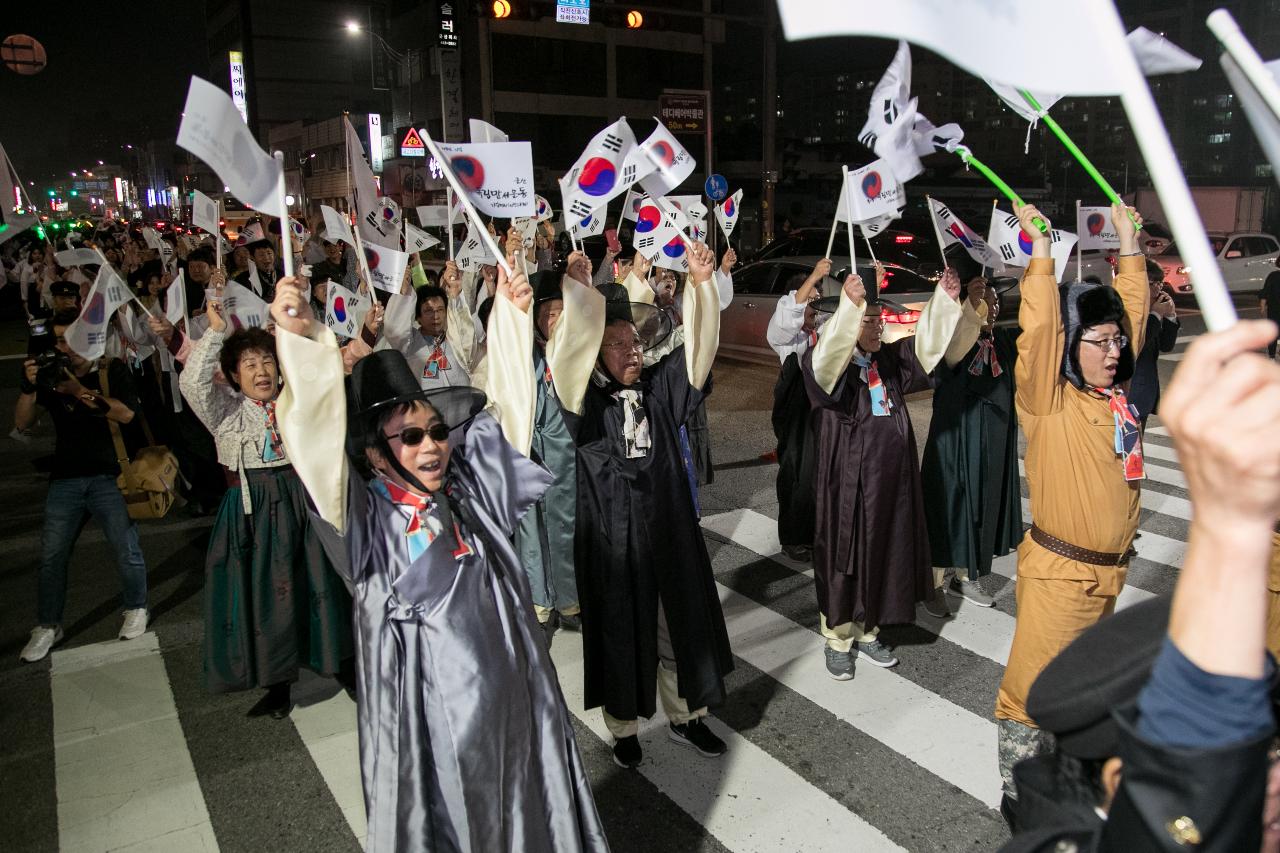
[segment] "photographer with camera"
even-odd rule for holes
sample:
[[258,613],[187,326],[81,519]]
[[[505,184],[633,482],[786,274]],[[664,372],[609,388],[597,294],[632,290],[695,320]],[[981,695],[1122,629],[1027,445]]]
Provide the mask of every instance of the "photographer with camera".
[[[107,419],[126,425],[140,408],[127,366],[116,359],[92,362],[71,351],[64,334],[76,317],[75,311],[57,314],[52,321],[52,346],[24,362],[15,417],[17,430],[26,430],[35,423],[37,404],[47,411],[55,427],[55,447],[42,536],[42,555],[38,583],[37,624],[20,656],[26,662],[42,660],[63,637],[62,621],[66,595],[68,563],[87,513],[97,520],[116,554],[124,608],[120,639],[133,639],[145,632],[147,624],[147,574],[136,525],[131,519],[116,480],[121,471]],[[110,394],[104,393],[103,377]]]

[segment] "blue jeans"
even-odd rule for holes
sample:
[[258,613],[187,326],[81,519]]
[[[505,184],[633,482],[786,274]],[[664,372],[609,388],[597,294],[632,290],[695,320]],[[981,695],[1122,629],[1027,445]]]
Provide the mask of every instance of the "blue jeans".
[[42,538],[42,559],[38,580],[38,624],[46,626],[61,625],[66,597],[68,564],[74,545],[90,514],[98,521],[116,554],[124,610],[146,607],[147,573],[136,524],[129,516],[124,499],[111,475],[94,476],[51,480],[47,497]]

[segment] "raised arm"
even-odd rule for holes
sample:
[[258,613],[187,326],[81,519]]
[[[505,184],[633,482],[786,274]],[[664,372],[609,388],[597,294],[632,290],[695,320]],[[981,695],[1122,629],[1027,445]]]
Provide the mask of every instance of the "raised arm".
[[1146,320],[1150,310],[1150,285],[1146,271],[1146,259],[1139,247],[1136,229],[1130,215],[1140,223],[1143,218],[1134,210],[1121,205],[1112,205],[1112,219],[1120,240],[1120,258],[1114,286],[1123,300],[1134,354],[1141,352],[1145,341]]
[[966,298],[963,302],[962,314],[943,358],[947,367],[953,367],[962,360],[976,342],[987,319],[989,307],[984,298],[987,285],[985,279],[977,278],[969,282]]
[[1017,340],[1017,355],[1015,371],[1017,407],[1031,415],[1048,414],[1059,404],[1062,382],[1061,371],[1065,335],[1061,313],[1059,292],[1051,252],[1051,239],[1048,232],[1042,234],[1032,222],[1035,217],[1046,218],[1033,205],[1025,205],[1017,211],[1024,233],[1034,235],[1032,257],[1021,281],[1021,302],[1019,308],[1019,322],[1022,330]]
[[220,299],[209,299],[206,312],[210,326],[195,345],[179,378],[180,391],[199,419],[211,432],[239,406],[234,391],[226,385],[214,380],[218,370],[219,357],[226,335],[226,324]]
[[851,275],[846,278],[836,312],[826,324],[813,350],[812,363],[814,378],[825,393],[830,395],[852,358],[861,330],[866,310],[865,287],[860,277],[856,275]]
[[276,348],[285,383],[277,400],[277,414],[287,455],[310,496],[318,514],[342,535],[347,531],[346,501],[349,476],[345,453],[347,417],[343,361],[333,331],[313,319],[308,300],[304,298],[299,279],[286,277],[278,282],[271,311],[276,324]]
[[564,276],[562,282],[563,309],[547,344],[546,355],[551,370],[556,392],[562,406],[570,412],[580,413],[591,373],[599,353],[605,324],[605,299],[601,293],[581,280],[582,267],[572,268],[580,277]]
[[532,302],[532,289],[522,269],[517,263],[513,268],[514,276],[508,280],[505,271],[499,270],[497,289],[489,324],[486,387],[490,412],[500,425],[508,443],[526,457],[530,452],[536,408],[536,380],[533,369],[533,322],[529,309]]
[[685,330],[684,352],[689,383],[695,388],[702,389],[705,385],[713,364],[719,343],[720,316],[719,301],[713,274],[714,255],[705,244],[695,243],[689,250],[689,277],[684,288],[682,308]]
[[931,373],[947,351],[958,331],[964,311],[960,298],[960,280],[954,269],[948,268],[944,272],[934,293],[922,312],[913,342],[916,358],[925,374]]
[[715,270],[715,275],[719,299],[719,306],[721,311],[725,310],[732,302],[733,294],[733,285],[732,270],[737,262],[736,251],[730,246],[726,251],[719,267]]

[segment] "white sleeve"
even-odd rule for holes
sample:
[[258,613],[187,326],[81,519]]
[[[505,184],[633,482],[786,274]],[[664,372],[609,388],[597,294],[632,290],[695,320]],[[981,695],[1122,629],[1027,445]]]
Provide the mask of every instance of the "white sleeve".
[[766,333],[766,340],[775,351],[780,347],[793,345],[797,337],[802,333],[806,305],[797,303],[795,298],[797,291],[791,291],[778,299],[774,313],[769,322]]
[[732,273],[727,273],[723,272],[717,267],[714,274],[719,300],[719,307],[721,311],[725,310],[732,302],[733,296],[733,280]]

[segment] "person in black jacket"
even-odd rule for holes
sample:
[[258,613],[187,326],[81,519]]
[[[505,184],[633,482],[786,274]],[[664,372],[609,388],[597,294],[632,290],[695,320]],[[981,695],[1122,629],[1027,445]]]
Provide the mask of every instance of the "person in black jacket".
[[1275,323],[1242,322],[1224,332],[1204,336],[1191,347],[1165,397],[1164,420],[1177,444],[1194,508],[1187,556],[1172,602],[1149,601],[1103,621],[1075,641],[1041,673],[1028,696],[1028,712],[1057,738],[1055,752],[1016,764],[1019,801],[1005,812],[1018,832],[1004,853],[1039,851],[1259,851],[1265,829],[1269,842],[1276,842],[1276,802],[1267,802],[1270,745],[1275,729],[1270,696],[1276,670],[1266,651],[1267,589],[1273,527],[1280,516],[1280,446],[1269,440],[1280,417],[1280,367],[1256,352],[1277,336]]
[[1158,370],[1158,360],[1161,353],[1171,352],[1176,344],[1180,328],[1180,324],[1172,298],[1164,289],[1163,271],[1155,262],[1147,260],[1147,270],[1152,292],[1144,346],[1135,361],[1134,374],[1130,384],[1129,399],[1138,410],[1140,421],[1144,429],[1149,416],[1156,413],[1160,395],[1160,380]]

